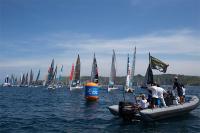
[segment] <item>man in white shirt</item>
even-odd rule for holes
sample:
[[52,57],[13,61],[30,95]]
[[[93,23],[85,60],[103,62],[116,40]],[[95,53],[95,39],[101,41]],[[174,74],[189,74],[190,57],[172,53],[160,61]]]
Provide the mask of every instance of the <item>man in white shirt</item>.
[[152,91],[152,96],[151,107],[153,108],[158,107],[158,91],[156,83],[152,83],[151,85],[146,88]]
[[163,94],[166,93],[167,93],[163,88],[158,85],[157,86],[158,98],[159,98],[164,107],[166,107],[166,105]]
[[183,93],[183,102],[185,102],[185,90],[186,90],[183,84],[181,84]]

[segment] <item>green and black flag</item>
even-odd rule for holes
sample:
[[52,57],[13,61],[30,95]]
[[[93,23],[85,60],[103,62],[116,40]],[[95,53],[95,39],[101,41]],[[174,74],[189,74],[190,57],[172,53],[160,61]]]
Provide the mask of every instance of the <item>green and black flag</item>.
[[151,66],[152,69],[156,69],[160,71],[161,72],[165,73],[167,70],[167,68],[169,65],[154,57],[150,56],[150,60]]

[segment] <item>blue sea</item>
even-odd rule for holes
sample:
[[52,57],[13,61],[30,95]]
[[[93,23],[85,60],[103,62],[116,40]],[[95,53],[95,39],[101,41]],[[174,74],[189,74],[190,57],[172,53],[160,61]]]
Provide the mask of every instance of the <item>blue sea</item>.
[[[108,93],[106,89],[100,89],[99,95],[100,99],[96,102],[89,103],[85,101],[84,94],[84,90],[80,91],[75,91],[71,92],[66,88],[61,88],[54,90],[48,90],[45,88],[22,88],[18,87],[4,88],[0,87],[0,133],[69,133],[88,133],[92,132],[99,133],[123,133],[127,132],[144,133],[200,133],[200,106],[188,114],[160,121],[150,123],[137,121],[137,122],[126,123],[121,119],[113,116],[106,107],[110,105],[116,104],[123,99],[123,95],[122,90],[116,90]],[[186,94],[197,95],[200,99],[200,87],[187,87]],[[130,100],[133,100],[133,95],[129,94],[126,98]]]

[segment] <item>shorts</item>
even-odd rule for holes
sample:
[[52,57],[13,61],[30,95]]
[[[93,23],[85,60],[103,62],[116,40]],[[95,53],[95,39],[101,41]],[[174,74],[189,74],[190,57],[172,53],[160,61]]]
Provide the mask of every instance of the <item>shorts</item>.
[[157,105],[160,106],[161,106],[161,101],[158,97],[157,99]]
[[158,105],[158,98],[152,98],[152,104],[154,105]]

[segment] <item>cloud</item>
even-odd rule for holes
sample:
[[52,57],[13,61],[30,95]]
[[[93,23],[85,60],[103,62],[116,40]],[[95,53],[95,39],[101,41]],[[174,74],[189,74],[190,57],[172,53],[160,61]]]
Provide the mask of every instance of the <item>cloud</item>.
[[5,72],[9,73],[13,73],[17,72],[19,73],[17,68],[24,68],[24,70],[33,68],[37,69],[42,68],[43,74],[47,72],[48,67],[50,64],[52,58],[55,58],[56,64],[63,64],[65,69],[64,73],[65,75],[69,74],[72,63],[75,63],[78,53],[80,54],[81,60],[82,70],[81,75],[90,75],[92,63],[93,53],[96,53],[97,60],[99,67],[100,75],[109,76],[110,70],[111,59],[112,49],[115,49],[117,58],[117,75],[125,75],[126,71],[126,62],[128,53],[132,54],[135,46],[137,47],[136,74],[139,73],[144,75],[148,62],[148,52],[151,52],[152,55],[170,64],[168,73],[174,73],[194,75],[200,75],[198,69],[200,66],[199,58],[200,60],[200,40],[199,33],[188,29],[183,29],[181,30],[177,30],[159,31],[152,33],[140,36],[131,36],[124,38],[102,38],[94,37],[88,34],[55,33],[28,40],[22,41],[9,42],[10,45],[3,45],[4,49],[11,49],[11,53],[15,53],[14,56],[6,55],[2,55],[6,53],[0,53],[0,62],[1,60],[0,68],[1,68],[0,72],[5,76]]

